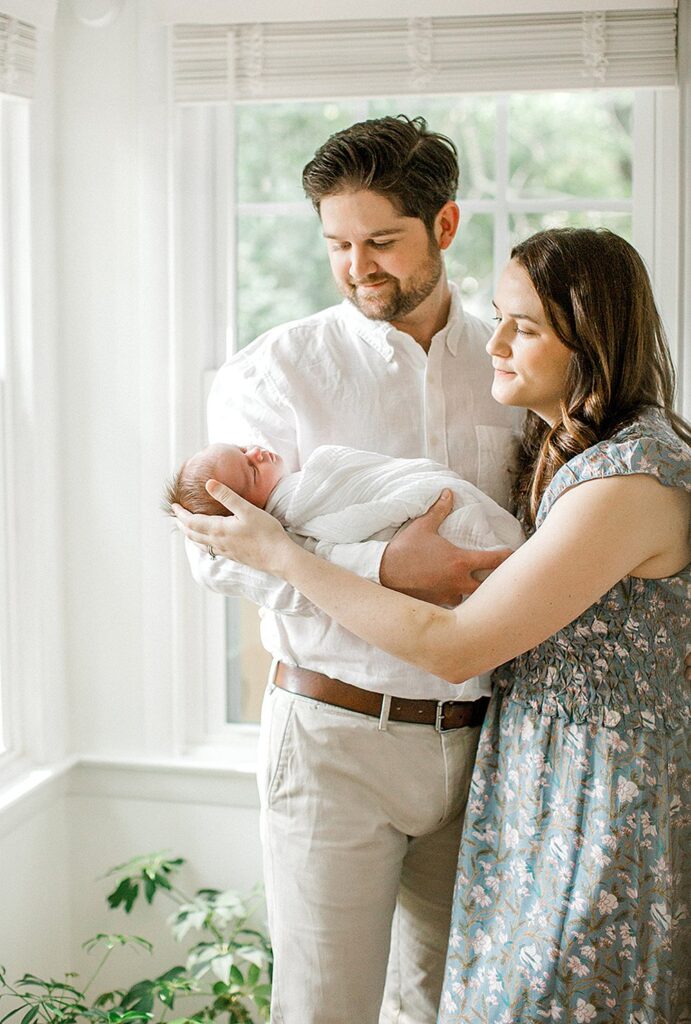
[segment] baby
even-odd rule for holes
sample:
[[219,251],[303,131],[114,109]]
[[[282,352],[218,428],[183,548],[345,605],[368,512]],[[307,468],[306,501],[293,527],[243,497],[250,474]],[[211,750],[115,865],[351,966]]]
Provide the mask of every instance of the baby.
[[322,446],[314,450],[298,473],[288,473],[281,456],[259,446],[243,447],[226,444],[211,444],[186,461],[166,489],[166,512],[174,502],[195,513],[226,516],[230,512],[206,493],[205,482],[213,477],[255,505],[276,516],[293,533],[335,543],[354,543],[367,540],[389,540],[406,522],[425,513],[445,487],[454,493],[454,510],[441,525],[440,534],[458,546],[473,549],[519,546],[525,538],[518,521],[488,496],[443,465],[427,459],[402,459],[340,446]]
[[190,512],[209,515],[230,515],[229,511],[209,495],[205,488],[206,481],[213,478],[224,484],[257,507],[266,508],[270,496],[278,484],[287,475],[281,456],[257,446],[246,448],[225,444],[210,444],[186,460],[166,488],[164,510],[172,515],[172,504],[180,504]]
[[[340,446],[320,446],[311,453],[300,472],[288,473],[281,457],[259,446],[247,447],[213,443],[188,459],[166,489],[167,511],[176,503],[195,513],[227,515],[231,514],[205,491],[205,483],[210,477],[222,482],[253,504],[274,515],[293,534],[317,543],[346,544],[372,540],[388,541],[411,520],[423,514],[447,487],[454,493],[454,509],[441,524],[438,534],[464,549],[517,548],[525,539],[519,522],[493,500],[445,466],[426,459],[402,459]],[[477,685],[478,679],[466,681],[468,688]],[[302,606],[292,614],[309,614]],[[489,675],[481,679],[488,684]]]

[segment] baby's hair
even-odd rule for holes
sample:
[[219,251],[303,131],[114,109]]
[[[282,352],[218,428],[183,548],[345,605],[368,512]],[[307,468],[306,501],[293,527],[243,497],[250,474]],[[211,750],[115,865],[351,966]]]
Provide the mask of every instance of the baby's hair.
[[227,508],[213,498],[205,489],[206,481],[214,476],[214,467],[211,460],[204,456],[196,455],[184,462],[179,471],[166,483],[162,507],[166,514],[173,515],[172,504],[178,504],[190,512],[196,514],[227,516],[231,514]]

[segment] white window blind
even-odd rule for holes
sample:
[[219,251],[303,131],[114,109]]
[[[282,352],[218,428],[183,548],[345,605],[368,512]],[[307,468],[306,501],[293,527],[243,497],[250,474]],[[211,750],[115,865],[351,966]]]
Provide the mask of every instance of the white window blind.
[[286,23],[240,24],[183,24],[172,27],[174,96],[178,102],[195,102],[351,96],[502,91],[515,90],[676,85],[676,11],[658,8],[629,10]]
[[34,72],[36,53],[36,27],[7,14],[0,13],[0,93],[31,98],[33,90]]

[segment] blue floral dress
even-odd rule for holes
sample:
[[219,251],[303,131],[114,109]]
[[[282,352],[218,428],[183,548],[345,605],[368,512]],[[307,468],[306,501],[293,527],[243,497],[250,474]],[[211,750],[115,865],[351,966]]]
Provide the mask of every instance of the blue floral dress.
[[[494,692],[481,736],[463,832],[440,1018],[441,1024],[545,1024],[671,1024],[688,1020],[687,984],[690,970],[688,884],[684,887],[682,850],[689,837],[689,762],[684,739],[691,712],[682,664],[689,637],[690,567],[666,579],[624,578],[572,624],[494,673]],[[541,502],[537,528],[561,493],[584,480],[634,473],[653,474],[663,485],[691,489],[691,452],[657,410],[650,410],[609,439],[575,457],[557,473]]]

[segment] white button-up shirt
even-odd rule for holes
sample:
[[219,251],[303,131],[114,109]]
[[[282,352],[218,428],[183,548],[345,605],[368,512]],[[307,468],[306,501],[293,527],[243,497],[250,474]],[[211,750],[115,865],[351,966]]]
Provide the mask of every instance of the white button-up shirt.
[[[408,458],[427,457],[446,465],[506,507],[510,486],[509,467],[522,414],[495,403],[490,394],[492,371],[485,347],[491,328],[463,311],[456,286],[451,285],[452,299],[448,324],[432,338],[428,355],[414,339],[385,322],[369,320],[347,301],[304,319],[272,329],[226,363],[217,374],[208,402],[209,441],[268,447],[283,456],[288,472],[297,471],[317,445],[336,444]],[[274,657],[371,690],[409,698],[474,699],[488,691],[486,682],[455,686],[365,644],[275,578],[208,554],[188,541],[187,550],[195,579],[214,590],[229,595],[243,594],[262,606],[262,642]],[[316,552],[377,582],[384,543],[368,542],[354,545],[316,545]]]

